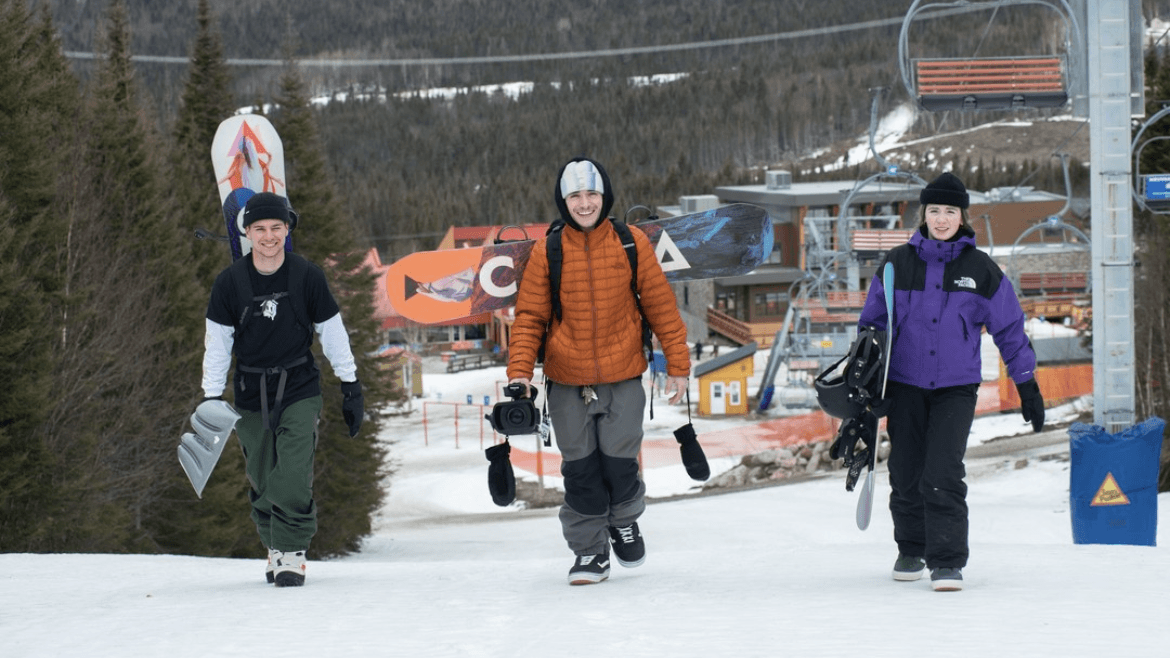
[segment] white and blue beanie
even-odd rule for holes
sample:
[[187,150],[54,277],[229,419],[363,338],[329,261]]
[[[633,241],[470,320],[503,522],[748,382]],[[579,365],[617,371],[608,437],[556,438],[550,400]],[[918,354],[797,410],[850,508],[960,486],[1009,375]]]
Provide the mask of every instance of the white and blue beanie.
[[602,195],[601,219],[607,218],[615,200],[611,182],[604,168],[596,162],[584,157],[577,157],[569,161],[559,170],[554,196],[554,200],[562,218],[569,226],[579,229],[581,228],[572,217],[567,208],[565,198],[576,192],[587,191],[596,191]]
[[563,170],[560,180],[560,190],[562,198],[566,198],[575,192],[594,191],[604,195],[605,191],[605,185],[600,172],[595,164],[587,159],[568,163]]

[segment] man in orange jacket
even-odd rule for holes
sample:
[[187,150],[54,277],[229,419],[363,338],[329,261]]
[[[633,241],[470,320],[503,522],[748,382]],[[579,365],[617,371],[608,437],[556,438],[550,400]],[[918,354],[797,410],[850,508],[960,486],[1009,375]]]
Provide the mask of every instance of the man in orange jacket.
[[[637,522],[645,508],[645,486],[640,477],[637,456],[640,451],[646,394],[640,379],[647,366],[642,337],[642,317],[630,286],[632,276],[629,259],[608,215],[615,198],[605,169],[591,160],[576,157],[561,168],[553,196],[565,225],[561,237],[562,253],[559,319],[553,312],[546,241],[536,241],[517,296],[507,372],[511,383],[530,384],[541,343],[545,344],[544,363],[548,409],[561,458],[566,500],[559,513],[564,536],[576,558],[568,576],[570,585],[597,583],[608,578],[610,546],[621,565],[634,568],[644,562],[645,546]],[[673,405],[687,390],[690,365],[687,335],[674,296],[648,239],[639,229],[630,226],[637,250],[637,285],[642,309],[667,358],[666,394]]]

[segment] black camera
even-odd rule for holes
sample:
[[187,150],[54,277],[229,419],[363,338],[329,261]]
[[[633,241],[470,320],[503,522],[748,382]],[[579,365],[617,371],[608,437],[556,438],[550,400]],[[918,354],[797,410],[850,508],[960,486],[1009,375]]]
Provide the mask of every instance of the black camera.
[[485,416],[495,431],[506,436],[511,436],[537,433],[537,428],[540,422],[540,412],[536,409],[535,401],[538,391],[536,387],[529,386],[529,397],[523,397],[525,393],[525,384],[515,383],[506,386],[502,392],[512,400],[497,403],[493,406],[491,414]]

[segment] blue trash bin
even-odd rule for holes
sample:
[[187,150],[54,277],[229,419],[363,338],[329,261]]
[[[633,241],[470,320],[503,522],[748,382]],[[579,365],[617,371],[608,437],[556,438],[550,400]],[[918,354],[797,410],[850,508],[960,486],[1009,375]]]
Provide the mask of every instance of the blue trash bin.
[[1073,541],[1077,544],[1125,544],[1155,546],[1156,540],[1157,506],[1157,483],[1165,420],[1153,417],[1116,434],[1110,434],[1101,426],[1075,423],[1069,428],[1071,461],[1070,474],[1070,493]]

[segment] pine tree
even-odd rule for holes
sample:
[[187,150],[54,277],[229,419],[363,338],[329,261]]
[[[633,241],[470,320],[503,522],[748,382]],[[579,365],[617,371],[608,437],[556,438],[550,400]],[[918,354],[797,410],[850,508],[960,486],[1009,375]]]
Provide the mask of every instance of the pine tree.
[[[224,229],[210,146],[219,123],[233,113],[230,82],[222,47],[207,0],[200,0],[197,14],[198,32],[192,45],[190,66],[179,112],[173,130],[175,145],[169,158],[174,171],[172,193],[176,218],[189,237],[197,226]],[[165,551],[204,555],[241,557],[262,555],[263,549],[248,514],[250,507],[242,450],[231,448],[224,451],[200,498],[196,497],[186,480],[177,475],[165,497],[166,512],[158,515],[159,522],[153,531]],[[188,356],[181,370],[188,385],[178,387],[192,391],[191,412],[202,393],[199,387],[206,302],[216,273],[231,263],[230,250],[218,242],[192,242],[193,258],[187,265],[190,277],[198,283],[198,292],[187,307],[188,317],[182,322],[189,331],[182,339]]]
[[[292,240],[298,252],[326,268],[331,288],[339,303],[357,363],[367,413],[388,402],[394,393],[387,374],[379,369],[372,354],[379,345],[378,328],[373,318],[373,274],[361,265],[366,252],[356,249],[351,225],[340,206],[324,156],[324,150],[302,78],[294,62],[286,55],[277,108],[272,118],[284,145],[286,179],[290,202],[301,218]],[[322,386],[324,405],[319,430],[321,437],[315,463],[314,492],[319,512],[319,528],[311,549],[316,556],[341,555],[358,549],[362,538],[372,531],[372,518],[382,502],[385,450],[377,440],[378,429],[377,414],[368,413],[359,435],[351,439],[341,414],[340,381],[324,367]],[[318,349],[317,360],[323,361]]]
[[[210,156],[210,149],[218,124],[233,114],[235,109],[231,91],[231,76],[228,70],[219,33],[214,27],[215,16],[207,0],[199,0],[197,15],[198,31],[192,46],[187,78],[173,132],[176,147],[173,151],[176,174],[191,186],[180,186],[185,191],[193,191],[194,195],[184,199],[179,208],[189,216],[182,223],[191,229],[205,227],[222,230],[219,199],[214,170]],[[200,280],[211,281],[216,273],[230,263],[230,252],[219,245],[206,244],[196,247],[196,267]]]
[[[1170,338],[1167,333],[1167,311],[1170,307],[1170,236],[1170,222],[1165,215],[1139,211],[1134,218],[1134,225],[1141,247],[1138,257],[1142,265],[1135,280],[1135,306],[1148,310],[1135,314],[1135,377],[1139,418],[1154,416],[1165,417],[1170,409],[1170,393],[1164,384],[1170,375]],[[1146,129],[1142,137],[1144,143],[1139,168],[1142,175],[1170,172],[1170,147],[1165,139],[1170,133],[1170,120],[1164,118]],[[1170,97],[1170,55],[1150,51],[1145,60],[1145,77],[1150,88],[1149,99],[1162,99]],[[1170,438],[1164,438],[1157,491],[1170,491]],[[1159,102],[1147,101],[1147,113],[1151,116],[1162,109]]]
[[165,202],[168,186],[164,144],[139,97],[129,50],[130,37],[124,1],[118,0],[109,6],[96,80],[84,111],[85,150],[75,165],[82,173],[70,237],[67,272],[71,295],[62,329],[55,413],[49,432],[55,441],[91,446],[95,457],[75,483],[78,509],[65,542],[95,550],[158,550],[152,529],[162,511],[158,503],[183,475],[175,463],[174,447],[191,406],[191,387],[177,384],[197,378],[186,365],[191,350],[190,305],[203,304],[189,268],[191,240]]
[[45,550],[51,542],[53,521],[68,504],[66,492],[55,486],[59,462],[42,430],[52,408],[52,376],[57,359],[51,338],[57,334],[52,314],[64,287],[57,249],[68,229],[62,215],[54,212],[59,174],[70,150],[62,129],[74,119],[68,115],[70,103],[77,101],[76,81],[63,72],[59,49],[43,27],[35,25],[23,0],[3,0],[0,7],[0,111],[0,243],[0,381],[4,381],[5,393],[0,396],[0,551]]

